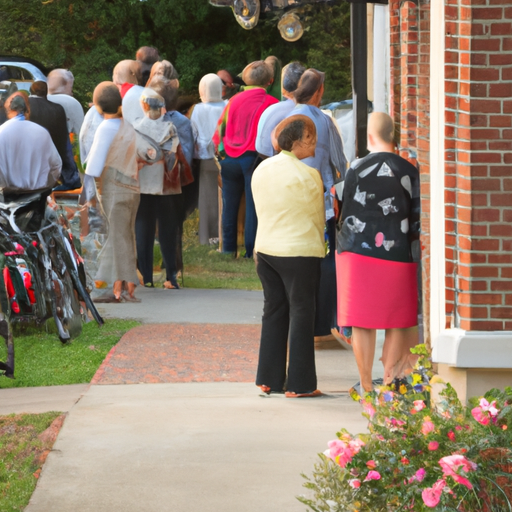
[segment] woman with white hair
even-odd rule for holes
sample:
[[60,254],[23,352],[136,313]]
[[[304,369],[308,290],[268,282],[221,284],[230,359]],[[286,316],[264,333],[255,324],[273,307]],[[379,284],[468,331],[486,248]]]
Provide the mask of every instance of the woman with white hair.
[[201,103],[195,105],[191,116],[191,120],[197,131],[197,139],[194,157],[200,161],[199,186],[199,242],[204,245],[209,244],[210,239],[219,238],[218,199],[218,184],[219,166],[215,158],[215,149],[212,139],[219,119],[223,111],[225,104],[222,98],[222,80],[215,74],[206,74],[199,83],[199,91]]
[[179,140],[175,125],[164,116],[168,99],[161,95],[173,96],[177,94],[176,89],[168,84],[161,89],[162,95],[149,88],[145,88],[141,96],[140,103],[145,116],[134,123],[135,130],[156,143],[163,153],[163,158],[154,164],[142,167],[139,174],[141,197],[136,219],[136,235],[138,266],[145,287],[153,287],[153,254],[156,230],[158,224],[158,237],[166,272],[166,279],[163,286],[167,289],[180,289],[176,278],[177,268],[177,244],[181,215],[182,193],[180,171],[177,155]]

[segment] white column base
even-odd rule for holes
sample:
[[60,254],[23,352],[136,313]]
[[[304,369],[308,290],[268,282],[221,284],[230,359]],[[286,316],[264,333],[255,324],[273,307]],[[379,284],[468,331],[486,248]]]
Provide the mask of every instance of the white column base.
[[502,389],[507,386],[512,386],[512,331],[466,331],[459,329],[449,329],[441,332],[434,341],[432,356],[433,362],[438,364],[439,375],[445,382],[449,382],[455,389],[462,402],[466,402],[469,398],[482,395],[491,388],[497,388]]

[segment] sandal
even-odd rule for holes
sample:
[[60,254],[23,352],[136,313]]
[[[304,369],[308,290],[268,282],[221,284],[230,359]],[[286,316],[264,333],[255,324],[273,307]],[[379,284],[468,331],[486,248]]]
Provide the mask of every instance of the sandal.
[[259,385],[258,387],[261,389],[262,393],[267,394],[265,395],[270,395],[271,391],[271,388],[265,385]]
[[259,389],[260,387],[261,392],[260,396],[267,396],[279,394],[284,394],[284,390],[277,390],[273,389],[268,386],[264,385],[258,385]]
[[323,395],[323,393],[318,389],[311,392],[300,393],[296,393],[292,391],[286,391],[285,393],[285,397],[288,398],[299,398],[314,397],[318,397]]
[[163,287],[166,289],[181,289],[176,281],[173,282],[169,280],[168,280],[163,283]]

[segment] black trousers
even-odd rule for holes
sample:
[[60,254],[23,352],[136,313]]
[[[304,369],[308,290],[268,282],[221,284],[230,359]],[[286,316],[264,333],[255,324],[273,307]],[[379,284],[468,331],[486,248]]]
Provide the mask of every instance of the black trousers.
[[322,336],[331,335],[331,329],[337,327],[337,298],[335,257],[336,249],[336,223],[334,217],[326,223],[326,229],[329,240],[330,252],[322,259],[319,292],[316,305],[315,332],[315,336]]
[[[314,342],[315,307],[319,283],[321,258],[311,257],[278,257],[257,253],[257,271],[263,287],[264,295],[264,307],[259,357],[256,384],[268,386],[274,391],[279,392],[285,389],[299,394],[316,390],[317,382],[315,363]],[[288,372],[286,367],[289,343]]]
[[182,195],[157,195],[141,194],[139,207],[136,218],[135,228],[138,268],[142,275],[144,284],[153,283],[153,253],[157,222],[158,224],[158,237],[168,280],[176,274],[176,258],[178,234],[182,216]]

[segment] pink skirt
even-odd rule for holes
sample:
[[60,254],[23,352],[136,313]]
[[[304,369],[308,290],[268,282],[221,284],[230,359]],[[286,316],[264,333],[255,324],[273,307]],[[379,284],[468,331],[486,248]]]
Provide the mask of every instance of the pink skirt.
[[416,326],[418,322],[418,305],[417,264],[383,260],[348,252],[344,252],[340,254],[336,253],[336,265],[338,300],[338,325],[344,326],[358,327],[372,329],[405,328]]

